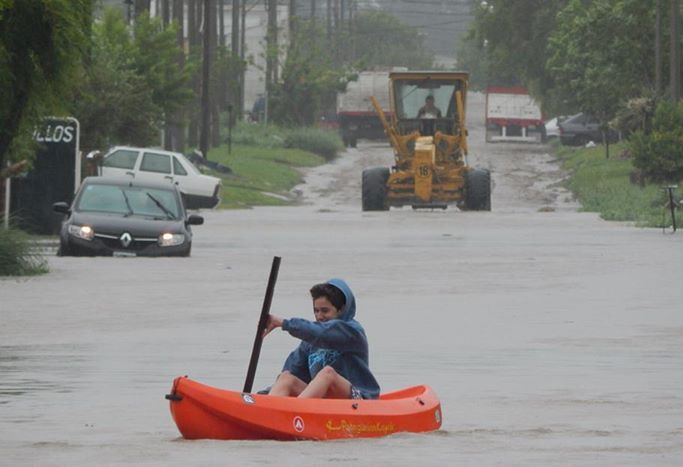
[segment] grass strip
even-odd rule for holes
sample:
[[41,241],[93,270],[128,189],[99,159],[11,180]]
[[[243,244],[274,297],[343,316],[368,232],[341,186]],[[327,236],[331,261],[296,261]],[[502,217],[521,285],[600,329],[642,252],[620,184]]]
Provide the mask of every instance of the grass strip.
[[[566,170],[570,171],[572,175],[568,182],[568,187],[575,195],[582,205],[581,211],[598,212],[600,217],[606,220],[631,222],[640,227],[656,227],[669,226],[671,222],[670,213],[664,208],[667,198],[662,186],[655,184],[640,185],[631,183],[630,176],[634,169],[632,161],[626,150],[626,144],[622,142],[610,146],[611,159],[606,159],[604,145],[591,148],[577,148],[565,146],[557,146],[556,152]],[[679,191],[678,199],[682,198]]]
[[236,144],[232,146],[230,155],[226,144],[209,151],[209,160],[215,161],[232,168],[233,174],[228,176],[221,175],[223,182],[220,208],[246,208],[257,205],[263,205],[274,206],[291,204],[294,200],[290,192],[292,188],[304,180],[300,168],[317,166],[325,162],[324,158],[315,154],[300,149]]

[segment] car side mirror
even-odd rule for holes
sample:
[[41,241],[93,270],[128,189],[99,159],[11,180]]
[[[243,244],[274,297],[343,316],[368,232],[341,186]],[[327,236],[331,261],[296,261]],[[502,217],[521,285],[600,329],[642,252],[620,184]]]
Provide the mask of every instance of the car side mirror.
[[187,225],[202,225],[204,222],[204,218],[201,216],[195,214],[191,214],[188,218],[186,222]]
[[64,214],[68,215],[70,212],[69,204],[65,202],[58,202],[53,204],[53,209],[55,212]]

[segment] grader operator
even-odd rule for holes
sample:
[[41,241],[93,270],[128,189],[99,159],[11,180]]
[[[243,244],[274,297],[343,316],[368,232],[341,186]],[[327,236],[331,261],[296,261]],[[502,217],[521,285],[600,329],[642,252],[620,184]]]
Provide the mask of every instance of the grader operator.
[[450,204],[456,204],[460,209],[475,210],[491,210],[491,186],[489,170],[471,168],[467,164],[467,131],[465,125],[465,103],[468,73],[444,72],[409,72],[390,72],[390,103],[392,114],[389,122],[376,99],[372,98],[373,105],[380,119],[394,151],[395,163],[393,167],[377,167],[365,169],[362,174],[362,207],[364,211],[388,210],[392,206],[410,205],[414,208],[445,208]]

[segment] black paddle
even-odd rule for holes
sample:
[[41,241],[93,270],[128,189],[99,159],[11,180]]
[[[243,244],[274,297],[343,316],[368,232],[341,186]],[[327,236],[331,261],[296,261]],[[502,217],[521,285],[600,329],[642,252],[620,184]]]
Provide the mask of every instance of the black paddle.
[[273,259],[270,275],[258,324],[250,361],[243,391],[245,393],[251,393],[263,339],[263,333],[266,327],[270,310],[274,289],[278,274],[281,258],[276,255]]

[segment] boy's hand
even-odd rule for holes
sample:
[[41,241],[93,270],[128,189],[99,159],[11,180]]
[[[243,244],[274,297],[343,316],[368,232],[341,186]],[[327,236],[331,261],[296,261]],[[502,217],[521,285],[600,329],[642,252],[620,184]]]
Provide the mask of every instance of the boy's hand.
[[268,317],[268,320],[265,328],[263,332],[263,337],[264,337],[268,334],[274,329],[282,326],[283,319],[274,315],[270,314]]

